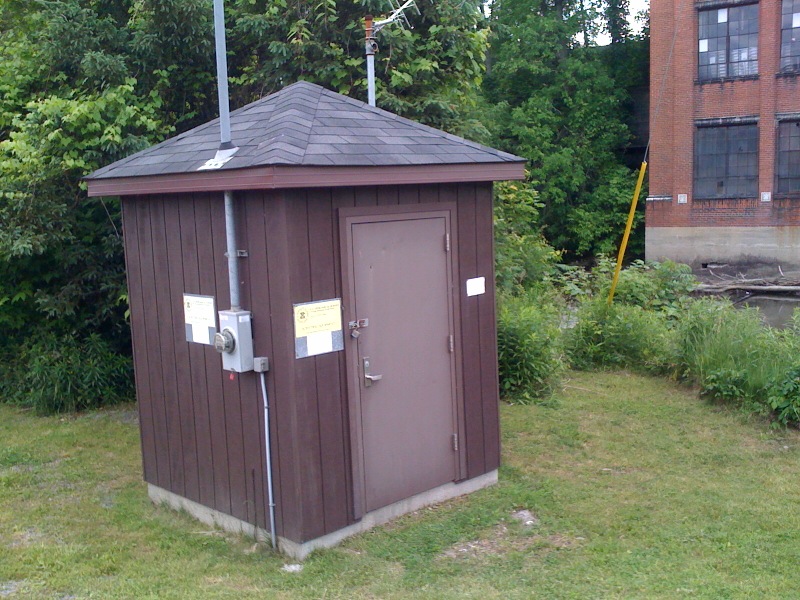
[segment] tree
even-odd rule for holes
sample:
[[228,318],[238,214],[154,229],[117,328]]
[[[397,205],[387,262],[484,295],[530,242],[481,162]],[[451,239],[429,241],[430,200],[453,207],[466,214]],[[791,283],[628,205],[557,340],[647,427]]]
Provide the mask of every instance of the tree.
[[[119,234],[121,226],[116,201],[87,200],[78,179],[89,171],[148,145],[148,140],[162,125],[154,114],[157,103],[142,107],[133,92],[133,79],[122,85],[107,89],[96,95],[76,94],[71,99],[54,96],[28,103],[25,114],[14,121],[12,134],[0,144],[0,246],[0,306],[13,305],[29,314],[37,311],[54,321],[50,325],[62,331],[79,331],[88,326],[93,330],[108,331],[111,338],[118,338],[124,326],[119,301],[124,292],[124,275]],[[5,329],[5,336],[31,331],[31,322],[24,322]]]
[[[228,9],[230,65],[234,104],[241,105],[300,79],[311,81],[351,96],[366,99],[366,66],[364,52],[364,17],[371,12],[377,18],[391,13],[392,5],[386,0],[367,0],[360,2],[329,0],[311,2],[300,0],[233,0]],[[377,102],[380,107],[431,125],[459,131],[462,108],[475,100],[481,81],[486,44],[486,32],[479,0],[417,0],[419,14],[407,12],[413,29],[393,25],[382,30],[378,37],[380,50],[376,56]]]
[[[17,381],[42,382],[43,378],[20,376],[47,363],[35,356],[64,357],[64,367],[49,370],[64,377],[76,377],[71,359],[90,349],[97,356],[129,353],[129,336],[124,318],[126,296],[118,203],[87,198],[80,178],[95,169],[216,116],[217,111],[212,2],[208,0],[6,0],[0,4],[0,202],[0,323],[5,326],[0,348],[0,396],[25,396]],[[392,10],[389,0],[315,0],[228,0],[226,4],[232,101],[234,108],[303,78],[358,97],[366,95],[363,20],[368,11],[379,17]],[[410,15],[414,29],[388,28],[380,35],[378,98],[381,106],[455,132],[472,125],[462,125],[462,107],[473,110],[482,72],[486,40],[479,0],[419,0],[420,15]],[[99,394],[76,380],[55,382],[58,389],[86,389],[87,399],[63,406],[89,406]],[[47,406],[60,406],[50,397]]]
[[629,13],[629,0],[606,0],[605,12],[606,29],[610,37],[612,45],[622,43],[631,38],[631,29],[628,21]]
[[486,99],[492,105],[490,124],[496,145],[530,159],[531,179],[543,204],[541,217],[547,239],[557,248],[566,250],[571,258],[611,252],[615,248],[624,224],[634,184],[634,174],[621,163],[620,155],[629,139],[623,107],[627,92],[613,77],[600,49],[580,42],[590,23],[597,23],[597,15],[578,2],[547,0],[532,5],[526,0],[498,0],[492,9],[491,72],[486,76],[483,88]]

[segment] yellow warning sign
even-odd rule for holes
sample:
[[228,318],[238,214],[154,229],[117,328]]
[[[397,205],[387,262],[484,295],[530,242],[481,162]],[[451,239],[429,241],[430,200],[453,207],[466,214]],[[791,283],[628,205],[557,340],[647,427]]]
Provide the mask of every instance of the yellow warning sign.
[[294,305],[294,321],[296,338],[302,338],[317,333],[341,331],[342,327],[341,299],[328,300]]

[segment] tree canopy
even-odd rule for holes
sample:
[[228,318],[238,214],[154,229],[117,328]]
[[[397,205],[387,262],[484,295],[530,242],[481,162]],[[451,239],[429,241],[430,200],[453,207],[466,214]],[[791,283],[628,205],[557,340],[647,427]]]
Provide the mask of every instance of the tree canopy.
[[633,174],[622,162],[621,155],[632,135],[626,125],[630,82],[624,79],[629,74],[615,66],[616,48],[630,34],[619,22],[628,2],[609,2],[605,8],[607,28],[611,35],[611,48],[600,48],[586,42],[597,33],[599,15],[584,2],[565,0],[534,2],[527,0],[497,0],[493,5],[491,21],[491,69],[486,75],[483,88],[487,100],[492,106],[490,122],[495,143],[530,160],[531,178],[543,204],[542,219],[547,240],[576,257],[611,252],[625,218],[633,183]]
[[[5,324],[5,342],[0,345],[0,362],[11,365],[13,344],[33,345],[36,338],[83,339],[96,332],[110,354],[129,352],[119,206],[115,200],[88,200],[80,178],[95,169],[217,116],[212,0],[5,0],[0,6],[0,323]],[[629,77],[591,41],[603,29],[609,33],[613,46],[624,47],[633,36],[627,26],[627,0],[496,0],[489,6],[478,0],[416,0],[419,13],[409,12],[412,28],[391,26],[379,33],[376,61],[378,105],[401,115],[520,154],[530,160],[530,189],[540,210],[509,212],[530,217],[524,231],[543,227],[550,243],[576,257],[609,251],[615,243],[632,187],[632,175],[620,157],[630,135],[627,126]],[[381,17],[393,10],[390,0],[227,0],[226,13],[231,100],[234,109],[302,78],[363,100],[366,96],[363,18],[368,13]]]

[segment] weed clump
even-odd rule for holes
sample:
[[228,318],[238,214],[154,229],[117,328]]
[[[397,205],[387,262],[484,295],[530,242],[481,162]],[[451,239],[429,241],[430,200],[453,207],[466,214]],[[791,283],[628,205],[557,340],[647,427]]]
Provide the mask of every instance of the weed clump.
[[673,337],[667,323],[667,317],[663,314],[634,305],[614,304],[609,305],[604,298],[595,298],[581,304],[577,312],[577,324],[565,333],[567,353],[574,368],[585,370],[593,368],[623,368],[661,373],[666,371],[671,366],[673,355]]
[[536,304],[526,297],[506,297],[501,299],[498,315],[498,351],[500,390],[502,396],[516,403],[532,403],[535,399],[546,397],[556,386],[565,367],[561,351],[560,314],[552,304]]
[[767,397],[775,384],[783,378],[794,360],[791,348],[796,342],[791,332],[779,332],[764,326],[756,308],[734,308],[729,301],[704,298],[691,303],[678,325],[678,375],[699,385],[703,394],[714,399],[738,402],[758,408],[767,407]]
[[697,284],[688,266],[674,263],[647,263],[636,261],[621,273],[613,304],[606,302],[614,263],[602,258],[592,271],[560,264],[543,275],[546,285],[526,285],[526,291],[503,297],[498,316],[498,331],[501,395],[520,404],[547,397],[557,384],[563,369],[622,369],[666,375],[698,386],[703,397],[740,406],[750,412],[773,415],[778,424],[800,426],[800,366],[795,358],[800,350],[800,315],[783,331],[764,326],[758,309],[734,306],[730,301],[713,298],[695,298],[690,294]]
[[13,373],[6,373],[0,386],[0,391],[6,401],[33,409],[41,415],[79,411],[130,400],[133,396],[132,368],[130,359],[113,351],[100,335],[94,334],[84,339],[76,339],[71,336],[46,335],[31,343],[25,344],[13,366]]

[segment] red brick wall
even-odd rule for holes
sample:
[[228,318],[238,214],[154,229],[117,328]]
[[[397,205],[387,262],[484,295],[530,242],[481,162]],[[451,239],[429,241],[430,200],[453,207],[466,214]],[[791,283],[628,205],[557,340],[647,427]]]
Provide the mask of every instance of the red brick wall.
[[[779,72],[781,0],[762,0],[759,4],[759,79],[737,80],[697,84],[698,42],[697,7],[703,5],[689,0],[651,0],[651,103],[650,196],[671,196],[671,201],[648,201],[646,211],[646,227],[697,226],[759,226],[800,225],[800,200],[780,200],[773,197],[771,202],[761,202],[760,198],[721,200],[692,200],[693,141],[696,120],[710,118],[759,117],[759,192],[773,192],[776,155],[777,113],[800,112],[800,85],[796,76],[775,76]],[[677,30],[671,65],[666,68],[676,26]],[[687,204],[677,204],[678,194],[687,194]]]

